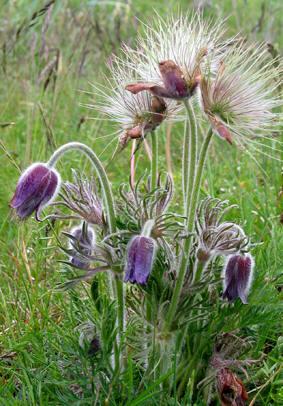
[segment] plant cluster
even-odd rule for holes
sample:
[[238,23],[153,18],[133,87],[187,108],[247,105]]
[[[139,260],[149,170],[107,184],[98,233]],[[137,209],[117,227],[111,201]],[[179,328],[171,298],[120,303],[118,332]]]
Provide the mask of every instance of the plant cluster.
[[[110,63],[110,78],[105,86],[95,85],[96,99],[93,107],[106,114],[118,127],[118,154],[132,142],[130,176],[130,184],[121,184],[119,196],[114,198],[106,171],[94,151],[83,143],[71,142],[57,149],[47,163],[35,163],[22,174],[10,204],[20,218],[25,219],[34,212],[38,221],[50,219],[79,221],[79,225],[64,233],[70,243],[61,247],[69,258],[64,262],[78,273],[64,285],[70,287],[83,280],[91,280],[91,289],[98,313],[104,313],[103,306],[110,304],[115,315],[110,345],[98,323],[90,343],[90,355],[96,357],[104,353],[104,365],[97,377],[98,382],[107,379],[119,384],[119,379],[129,368],[129,359],[140,381],[136,394],[151,380],[164,387],[169,397],[174,394],[176,399],[192,401],[198,399],[200,391],[206,404],[212,401],[217,393],[223,405],[244,405],[248,398],[247,390],[239,375],[244,367],[253,361],[242,359],[250,343],[242,330],[247,326],[240,306],[247,305],[252,282],[255,262],[251,253],[252,245],[242,226],[226,218],[227,212],[233,208],[229,203],[209,196],[199,201],[204,167],[210,144],[215,136],[245,151],[254,159],[254,152],[260,148],[264,139],[278,134],[281,123],[280,107],[282,103],[280,96],[281,62],[270,59],[265,45],[249,45],[238,37],[228,40],[223,40],[223,24],[204,21],[203,16],[195,15],[163,20],[158,18],[154,27],[147,27],[135,48],[123,47],[123,58],[113,57]],[[172,176],[158,172],[158,128],[170,120],[184,122],[181,213],[174,213],[172,202],[176,198]],[[71,149],[84,153],[93,165],[95,176],[89,179],[78,171],[73,173],[73,180],[62,184],[59,173],[54,169],[57,162]],[[135,180],[135,157],[142,142],[146,145],[151,161],[150,174]],[[57,207],[55,211],[42,220],[39,216],[46,205]],[[100,300],[99,283],[107,290],[107,301]],[[223,329],[228,318],[229,331]]]

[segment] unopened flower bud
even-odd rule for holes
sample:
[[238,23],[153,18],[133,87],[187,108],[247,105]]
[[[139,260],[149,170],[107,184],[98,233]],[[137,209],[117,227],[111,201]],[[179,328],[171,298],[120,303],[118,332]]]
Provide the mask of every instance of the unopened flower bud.
[[15,193],[10,203],[11,208],[15,209],[17,215],[22,219],[29,217],[35,210],[35,215],[37,220],[39,219],[39,215],[42,209],[52,201],[57,195],[61,183],[60,176],[57,171],[43,163],[35,163],[25,170],[21,176],[18,182]]
[[81,226],[83,227],[76,227],[71,230],[71,234],[74,239],[71,244],[71,247],[74,248],[74,253],[71,257],[71,262],[75,267],[83,269],[88,269],[90,260],[89,262],[88,256],[91,256],[95,242],[95,236],[94,232],[91,227],[87,227]]
[[242,303],[247,304],[247,297],[250,287],[252,279],[253,270],[254,262],[252,257],[249,253],[245,255],[233,255],[229,257],[227,262],[224,268],[224,288],[223,299],[227,298],[230,302],[237,298],[241,299]]
[[135,236],[130,242],[128,247],[127,256],[127,260],[125,274],[125,282],[130,281],[131,283],[135,283],[143,285],[146,284],[152,269],[153,262],[155,250],[155,244],[153,239],[149,237],[140,235],[142,236]]

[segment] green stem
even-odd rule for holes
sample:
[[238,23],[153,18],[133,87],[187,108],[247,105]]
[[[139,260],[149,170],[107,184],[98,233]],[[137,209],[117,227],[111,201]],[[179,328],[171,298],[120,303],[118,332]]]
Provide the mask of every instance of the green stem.
[[207,262],[203,262],[198,260],[198,258],[195,259],[195,260],[193,272],[193,279],[192,283],[197,283],[201,280],[202,274],[206,265],[207,265]]
[[197,140],[198,136],[197,131],[197,125],[195,116],[193,108],[191,102],[185,99],[184,103],[187,113],[187,118],[185,132],[184,136],[183,153],[183,187],[184,203],[185,211],[184,216],[188,217],[190,207],[189,200],[189,194],[193,187],[195,176],[197,164]]
[[115,212],[114,201],[109,180],[102,164],[97,155],[93,152],[91,148],[84,144],[77,142],[72,142],[63,145],[55,151],[49,160],[47,164],[50,168],[54,167],[59,159],[67,152],[71,150],[78,150],[86,155],[94,167],[102,187],[103,194],[107,217],[110,233],[114,233],[116,230],[116,219]]
[[[145,237],[150,237],[152,229],[153,228],[155,223],[154,220],[149,219],[145,223],[141,232],[141,235]],[[151,324],[152,314],[151,307],[151,303],[149,299],[149,296],[146,296],[145,301],[146,299],[146,318],[148,323]],[[148,335],[150,337],[151,328],[146,326],[145,331],[145,337]],[[148,354],[148,352],[150,347],[150,343],[148,342],[146,344],[146,348]],[[146,366],[148,366],[149,362],[148,357],[148,355],[146,361]]]
[[[110,233],[115,233],[116,229],[116,219],[114,201],[112,193],[111,186],[104,168],[100,160],[90,147],[84,144],[77,142],[72,142],[64,145],[57,149],[53,154],[47,164],[50,168],[54,167],[59,159],[67,152],[73,150],[78,150],[86,155],[92,164],[96,172],[100,182],[103,193],[104,202],[105,206],[108,225]],[[124,329],[124,289],[123,282],[119,276],[115,276],[114,279],[115,284],[113,290],[115,291],[118,305],[117,314],[117,323],[119,331],[119,338],[121,342]]]
[[152,132],[151,136],[152,142],[152,151],[151,170],[151,189],[155,189],[157,185],[158,169],[158,136],[156,132]]
[[[152,132],[151,136],[152,144],[152,148],[151,171],[151,190],[153,190],[157,187],[158,171],[158,135],[156,132]],[[146,304],[145,302],[146,310],[146,315],[148,323],[151,324],[152,318],[152,312],[151,303],[149,297],[146,297]],[[153,220],[148,220],[144,226],[142,231],[142,235],[150,236],[151,231],[154,224]],[[149,326],[145,328],[146,337],[150,337],[151,328]],[[149,360],[148,358],[150,346],[150,342],[147,342],[147,359],[146,364],[150,365],[149,364]],[[155,341],[155,336],[154,339]]]
[[[195,179],[191,196],[191,200],[187,223],[187,229],[189,233],[192,233],[194,228],[195,214],[196,209],[198,201],[202,177],[205,161],[207,155],[208,149],[212,135],[212,130],[210,129],[206,137],[203,142],[200,153],[199,158]],[[191,250],[192,239],[190,235],[184,242],[183,251],[179,267],[178,275],[171,302],[169,308],[168,314],[166,322],[167,328],[169,328],[174,318],[183,284],[186,271],[188,267],[190,248]]]

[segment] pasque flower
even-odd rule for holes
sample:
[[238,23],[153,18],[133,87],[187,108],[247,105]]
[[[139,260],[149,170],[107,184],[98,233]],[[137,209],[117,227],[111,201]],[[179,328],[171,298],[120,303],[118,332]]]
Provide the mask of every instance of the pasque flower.
[[155,248],[155,244],[153,239],[149,237],[143,236],[135,236],[129,244],[127,251],[127,260],[125,272],[125,282],[136,283],[142,285],[146,284],[152,269]]
[[282,105],[282,100],[276,92],[281,80],[282,73],[276,63],[270,57],[265,46],[247,46],[243,43],[237,43],[227,51],[223,53],[215,75],[211,75],[208,69],[202,77],[200,87],[201,105],[210,122],[215,133],[230,143],[235,142],[242,146],[248,144],[256,150],[259,143],[255,137],[270,137],[279,129],[280,119],[279,113],[275,111],[278,106]]
[[147,220],[144,225],[141,234],[136,236],[132,238],[128,245],[127,251],[127,255],[125,273],[125,282],[129,281],[132,283],[136,283],[142,285],[146,284],[152,269],[154,259],[155,251],[155,243],[154,239],[150,237],[150,235],[154,226],[154,220]]
[[192,16],[182,16],[177,19],[170,18],[165,21],[160,18],[156,20],[156,28],[147,28],[145,34],[145,39],[140,38],[138,44],[138,49],[134,50],[129,48],[125,48],[125,53],[128,59],[126,63],[130,65],[137,73],[138,78],[137,82],[128,82],[126,89],[135,94],[143,90],[147,90],[157,96],[172,99],[182,99],[190,97],[193,95],[201,79],[201,70],[206,61],[210,60],[211,66],[214,66],[216,59],[221,48],[220,42],[221,30],[221,23],[217,26],[210,23],[205,23],[200,15],[197,14]]
[[247,304],[247,296],[251,285],[253,273],[254,262],[252,256],[249,254],[241,255],[239,254],[230,256],[227,261],[224,268],[224,286],[223,299],[227,298],[230,302],[237,298],[241,299],[242,303]]
[[109,67],[111,80],[108,80],[107,86],[99,87],[95,87],[96,93],[98,97],[93,107],[97,109],[108,116],[108,118],[119,125],[118,136],[120,145],[124,147],[130,139],[139,139],[143,138],[148,134],[155,130],[165,119],[169,119],[173,117],[176,111],[176,105],[173,101],[166,102],[161,96],[154,96],[147,91],[143,91],[136,95],[129,92],[125,89],[127,82],[133,78],[134,71],[122,61],[117,58],[113,58],[111,65]]
[[14,209],[17,215],[22,219],[29,217],[34,211],[37,220],[39,220],[40,213],[43,208],[52,202],[52,201],[57,195],[61,183],[60,176],[57,171],[43,163],[35,163],[26,169],[21,176],[18,182],[15,193],[10,203],[10,207]]

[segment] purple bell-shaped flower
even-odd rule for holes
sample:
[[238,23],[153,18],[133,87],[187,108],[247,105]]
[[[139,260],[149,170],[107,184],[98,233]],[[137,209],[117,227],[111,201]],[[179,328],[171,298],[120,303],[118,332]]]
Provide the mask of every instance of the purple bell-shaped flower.
[[10,203],[11,208],[15,209],[17,215],[22,219],[29,217],[35,210],[35,216],[38,221],[39,219],[39,215],[42,209],[54,199],[58,193],[61,182],[60,176],[57,171],[43,163],[35,163],[26,169],[21,176],[18,182],[15,193]]
[[130,242],[128,246],[127,253],[127,259],[125,273],[125,282],[136,283],[142,285],[146,284],[152,269],[155,252],[155,244],[154,240],[150,236],[151,230],[154,224],[153,220],[148,220],[145,225],[141,234],[142,235],[135,236]]
[[251,285],[253,272],[254,262],[252,256],[249,254],[242,255],[238,254],[229,257],[226,264],[224,268],[224,288],[223,299],[227,298],[229,302],[233,301],[237,298],[241,299],[242,303],[247,304],[247,296]]
[[131,241],[128,248],[127,257],[126,271],[125,278],[125,282],[130,281],[131,283],[135,283],[143,285],[146,284],[152,268],[154,255],[155,245],[153,239],[149,237],[139,236],[135,236]]

